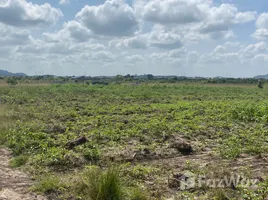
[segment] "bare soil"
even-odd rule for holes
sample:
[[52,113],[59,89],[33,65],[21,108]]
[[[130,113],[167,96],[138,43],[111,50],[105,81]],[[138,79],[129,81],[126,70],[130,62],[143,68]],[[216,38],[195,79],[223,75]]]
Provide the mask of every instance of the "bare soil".
[[5,149],[0,149],[0,200],[46,200],[46,198],[29,192],[29,188],[33,183],[33,181],[24,173],[18,170],[14,169],[12,169],[9,165],[9,161],[11,157],[11,155],[9,151]]

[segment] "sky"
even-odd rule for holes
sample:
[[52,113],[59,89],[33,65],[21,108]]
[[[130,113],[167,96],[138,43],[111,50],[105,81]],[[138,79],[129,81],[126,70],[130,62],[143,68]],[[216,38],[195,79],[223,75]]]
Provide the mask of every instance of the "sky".
[[109,76],[113,75],[142,74],[213,77],[217,76],[232,77],[251,77],[262,74],[268,74],[268,0],[128,0],[14,0],[0,0],[0,69],[16,72],[23,72],[29,75],[42,75],[46,74],[63,75]]

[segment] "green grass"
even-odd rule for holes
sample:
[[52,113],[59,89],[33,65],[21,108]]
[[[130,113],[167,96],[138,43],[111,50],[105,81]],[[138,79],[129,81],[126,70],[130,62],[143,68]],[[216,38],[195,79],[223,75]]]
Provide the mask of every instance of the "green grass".
[[145,192],[140,189],[134,188],[134,189],[130,191],[130,199],[133,200],[149,200],[149,198],[147,194],[145,193],[147,192]]
[[12,160],[10,162],[11,167],[16,168],[20,167],[24,165],[28,162],[29,156],[25,155],[19,155],[19,156],[12,158]]
[[[191,83],[170,84],[166,83],[146,83],[135,85],[125,83],[120,85],[96,86],[79,84],[28,86],[19,85],[14,87],[1,86],[0,95],[1,101],[0,114],[0,144],[12,149],[14,157],[10,164],[14,167],[24,167],[37,177],[43,177],[43,173],[61,175],[61,181],[53,176],[47,179],[41,178],[36,190],[45,193],[53,188],[58,191],[57,198],[70,198],[74,195],[86,199],[94,198],[103,199],[121,199],[133,193],[133,199],[144,199],[148,197],[159,199],[161,195],[166,197],[171,194],[166,185],[167,177],[176,169],[180,170],[187,169],[198,173],[207,172],[189,158],[189,163],[184,165],[185,161],[179,164],[171,163],[163,167],[162,160],[172,157],[183,158],[179,152],[169,147],[178,137],[188,141],[193,145],[196,155],[200,154],[207,149],[221,161],[232,162],[243,154],[250,156],[261,156],[267,152],[268,132],[267,128],[268,116],[268,88],[260,89],[251,85],[214,85]],[[66,148],[67,143],[84,135],[90,140],[86,143],[71,150]],[[75,172],[84,172],[87,165],[94,166],[100,166],[104,169],[86,176]],[[123,168],[120,176],[106,169],[113,165],[119,165]],[[69,176],[83,178],[80,190],[73,184]],[[131,192],[131,188],[141,187],[149,191],[148,195],[143,192]],[[131,161],[132,156],[136,155],[137,160]],[[150,152],[144,156],[144,149]],[[62,174],[63,170],[67,175]]]
[[65,190],[63,189],[67,187],[66,186],[60,178],[59,176],[47,174],[46,175],[42,175],[39,180],[38,184],[35,185],[32,189],[33,191],[37,192],[46,193],[44,194],[58,193],[60,191]]

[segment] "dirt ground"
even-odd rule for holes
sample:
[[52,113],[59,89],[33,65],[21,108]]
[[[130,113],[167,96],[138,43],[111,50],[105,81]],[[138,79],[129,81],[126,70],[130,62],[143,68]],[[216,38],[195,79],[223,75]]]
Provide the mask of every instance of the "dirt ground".
[[11,156],[9,151],[5,149],[0,149],[0,200],[45,200],[47,199],[43,197],[32,193],[28,189],[33,183],[26,174],[18,170],[10,168],[9,163]]

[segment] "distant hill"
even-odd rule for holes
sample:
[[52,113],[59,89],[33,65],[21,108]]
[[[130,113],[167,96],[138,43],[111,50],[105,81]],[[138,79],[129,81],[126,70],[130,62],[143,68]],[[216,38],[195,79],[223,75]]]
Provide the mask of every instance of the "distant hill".
[[254,77],[254,79],[268,79],[268,74],[266,75],[259,75]]
[[0,77],[4,77],[15,76],[19,77],[17,76],[28,76],[26,74],[22,73],[12,73],[5,70],[1,70],[0,68]]

